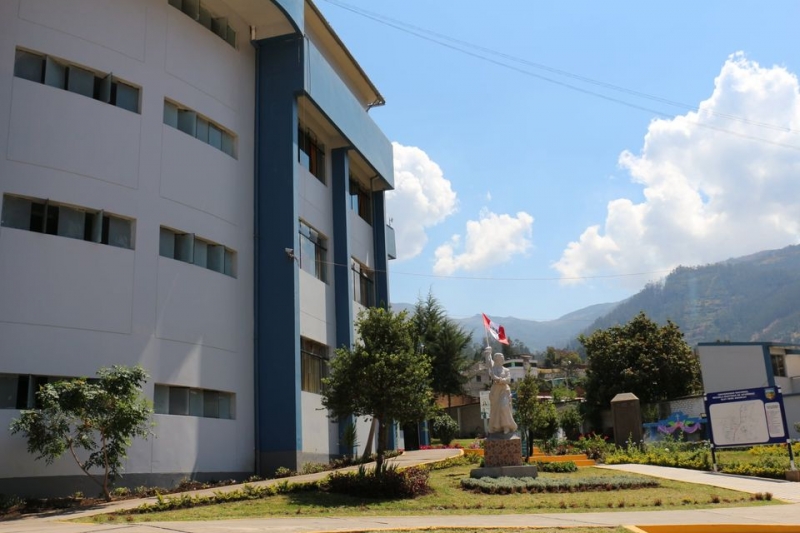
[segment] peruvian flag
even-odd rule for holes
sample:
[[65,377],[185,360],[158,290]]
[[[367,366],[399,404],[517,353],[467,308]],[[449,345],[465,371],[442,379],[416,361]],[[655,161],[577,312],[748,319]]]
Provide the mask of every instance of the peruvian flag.
[[503,326],[497,324],[491,321],[488,316],[482,313],[485,328],[490,332],[494,339],[503,344],[509,345]]

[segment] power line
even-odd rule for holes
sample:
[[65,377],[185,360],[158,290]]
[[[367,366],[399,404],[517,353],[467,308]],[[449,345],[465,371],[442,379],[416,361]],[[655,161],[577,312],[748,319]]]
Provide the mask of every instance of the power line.
[[[552,67],[529,61],[524,59],[416,26],[335,0],[324,0],[328,3],[368,19],[483,61],[562,87],[631,108],[657,115],[664,118],[674,118],[670,114],[577,86],[520,68],[460,47],[465,46],[534,68],[550,72],[608,89],[692,111],[699,112],[697,107],[597,80]],[[749,135],[698,121],[689,124],[743,138],[794,150],[800,151],[800,146],[780,142]],[[724,113],[709,111],[715,116],[785,133],[800,134],[800,130],[794,130],[790,128]],[[442,41],[450,41],[453,45]]]
[[[461,276],[421,273],[417,272],[407,272],[391,270],[392,276],[401,275],[417,277],[459,280],[484,281],[507,281],[512,282],[535,281],[553,281],[576,280],[603,279],[629,277],[668,273],[673,269],[663,269],[659,270],[629,273],[611,274],[587,276],[559,277],[503,277],[481,276]],[[350,264],[343,264],[332,261],[316,261],[317,264],[321,264],[349,268]],[[388,273],[388,270],[376,269],[368,269],[376,273]]]

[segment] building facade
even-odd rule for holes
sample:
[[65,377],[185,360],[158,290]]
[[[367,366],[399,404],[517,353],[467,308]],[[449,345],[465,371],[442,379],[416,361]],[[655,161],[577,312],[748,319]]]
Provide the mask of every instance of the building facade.
[[[385,223],[384,192],[393,188],[392,146],[367,113],[384,99],[313,4],[301,0],[6,0],[0,6],[0,428],[5,428],[20,410],[35,406],[35,392],[42,383],[66,377],[92,376],[101,366],[142,364],[150,376],[145,393],[154,403],[154,436],[130,446],[124,484],[168,485],[186,476],[217,479],[269,473],[279,466],[293,468],[341,454],[339,434],[346,422],[332,421],[321,407],[320,382],[335,347],[352,345],[354,320],[361,307],[388,303],[387,263],[393,252],[393,232]],[[27,453],[24,439],[0,429],[0,494],[59,493],[93,489],[68,457],[48,466]],[[359,420],[359,441],[366,441],[367,425]]]

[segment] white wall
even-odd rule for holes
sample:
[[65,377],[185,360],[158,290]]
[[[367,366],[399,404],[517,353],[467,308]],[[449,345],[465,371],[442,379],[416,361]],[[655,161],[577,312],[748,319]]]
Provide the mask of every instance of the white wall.
[[[161,0],[3,0],[0,4],[0,194],[17,194],[96,209],[135,219],[134,250],[0,227],[0,373],[91,376],[101,365],[141,363],[151,375],[146,392],[151,396],[154,383],[204,388],[236,393],[236,420],[221,420],[157,414],[156,438],[132,445],[125,472],[245,472],[253,470],[253,158],[255,52],[248,42],[248,24],[233,13],[227,13],[239,36],[238,50]],[[19,46],[113,75],[141,88],[141,113],[135,114],[86,97],[14,77],[14,49]],[[159,226],[172,226],[236,250],[236,278],[159,256]],[[236,159],[163,124],[164,98],[182,103],[236,134]],[[47,467],[25,452],[23,439],[0,430],[0,477],[77,474],[70,462]],[[0,427],[4,429],[17,410],[0,410]]]
[[763,387],[769,385],[762,347],[758,345],[726,345],[704,346],[700,345],[697,349],[701,366],[704,389],[706,393],[747,388]]

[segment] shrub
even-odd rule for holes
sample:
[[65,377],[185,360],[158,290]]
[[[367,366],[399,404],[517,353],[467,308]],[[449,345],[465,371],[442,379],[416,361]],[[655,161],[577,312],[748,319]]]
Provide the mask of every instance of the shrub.
[[562,493],[592,491],[613,491],[617,490],[657,487],[661,484],[655,479],[641,478],[628,476],[611,476],[609,477],[588,477],[579,479],[571,478],[512,478],[508,477],[492,478],[485,477],[480,479],[466,478],[461,480],[461,489],[491,494],[508,494],[518,492],[541,493]]
[[448,446],[458,434],[460,430],[459,423],[446,413],[440,413],[433,418],[432,430],[433,436],[439,439],[443,445]]
[[286,467],[278,467],[274,474],[274,478],[283,478],[293,476],[297,474],[296,472]]
[[578,469],[576,465],[573,461],[553,462],[541,462],[537,461],[536,466],[540,472],[557,473],[567,473],[576,472]]
[[329,465],[325,463],[320,463],[311,462],[303,464],[303,465],[299,473],[300,475],[307,474],[312,474],[329,470]]
[[563,409],[559,416],[559,423],[565,434],[568,439],[573,440],[579,438],[580,430],[582,424],[583,418],[577,407],[573,406]]
[[381,468],[368,470],[362,466],[355,472],[333,472],[320,487],[331,492],[369,498],[413,498],[431,492],[429,481],[429,472],[426,468],[414,467],[399,470],[397,466],[384,463]]
[[614,444],[607,441],[607,437],[593,433],[586,435],[581,435],[575,445],[576,448],[586,454],[588,458],[599,462],[603,462],[607,454],[615,449]]

